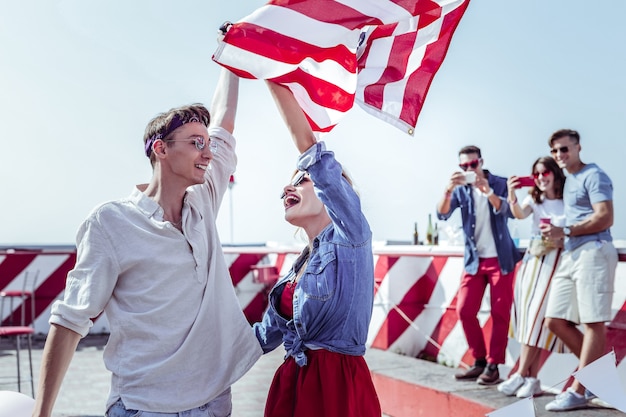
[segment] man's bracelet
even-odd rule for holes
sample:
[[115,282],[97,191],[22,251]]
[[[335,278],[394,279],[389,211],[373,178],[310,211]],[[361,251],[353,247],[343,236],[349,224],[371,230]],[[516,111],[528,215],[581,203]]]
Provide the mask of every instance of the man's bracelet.
[[494,192],[492,188],[491,187],[489,191],[486,195],[487,198],[491,197],[494,193]]

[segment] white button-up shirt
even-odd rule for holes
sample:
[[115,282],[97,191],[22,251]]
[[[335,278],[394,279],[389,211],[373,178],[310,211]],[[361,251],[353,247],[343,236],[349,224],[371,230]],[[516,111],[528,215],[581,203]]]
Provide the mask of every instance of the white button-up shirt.
[[128,409],[161,412],[179,412],[203,405],[221,393],[246,372],[260,356],[262,351],[239,305],[222,251],[215,223],[217,212],[236,163],[234,137],[221,128],[212,128],[209,133],[212,139],[219,141],[219,150],[214,156],[204,184],[188,187],[183,206],[182,233],[163,219],[163,210],[136,187],[128,198],[105,203],[95,208],[79,229],[77,239],[77,261],[75,267],[68,275],[64,298],[53,305],[50,322],[70,329],[84,336],[92,325],[92,319],[104,311],[110,324],[110,337],[104,352],[105,365],[112,373],[111,390],[107,408],[120,397]]

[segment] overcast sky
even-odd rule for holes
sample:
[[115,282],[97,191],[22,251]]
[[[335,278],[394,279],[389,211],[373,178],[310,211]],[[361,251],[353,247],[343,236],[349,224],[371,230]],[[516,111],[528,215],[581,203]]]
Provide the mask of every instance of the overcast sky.
[[[211,61],[218,26],[225,20],[238,20],[265,3],[257,0],[217,1],[114,0],[102,2],[36,0],[25,2],[4,2],[0,9],[0,118],[2,151],[0,155],[0,244],[73,244],[77,228],[92,208],[101,202],[127,196],[135,184],[149,181],[151,166],[143,153],[142,136],[146,124],[156,113],[192,102],[210,103],[220,66]],[[456,32],[446,58],[431,87],[413,138],[356,108],[324,139],[355,179],[376,240],[410,240],[415,220],[424,236],[426,222],[458,162],[457,153],[462,146],[473,144],[482,148],[485,167],[500,176],[527,175],[535,158],[548,154],[547,138],[558,128],[573,128],[581,132],[582,161],[598,163],[614,181],[616,213],[613,238],[625,240],[626,168],[626,55],[624,51],[626,2],[619,0],[592,2],[577,0],[523,1],[473,0]],[[279,194],[295,166],[297,154],[263,82],[243,80],[235,135],[238,140],[239,165],[235,175],[237,183],[225,199],[218,222],[223,243],[293,242],[295,229],[284,221]],[[518,225],[523,238],[529,232],[528,222]]]

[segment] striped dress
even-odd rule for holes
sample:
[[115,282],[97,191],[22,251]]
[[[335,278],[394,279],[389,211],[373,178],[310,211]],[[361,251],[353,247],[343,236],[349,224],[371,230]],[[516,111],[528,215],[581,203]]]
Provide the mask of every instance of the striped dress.
[[[514,291],[514,301],[512,307],[509,335],[520,343],[545,349],[551,352],[564,353],[569,351],[562,341],[543,325],[550,286],[563,249],[555,248],[543,256],[533,256],[527,250],[517,272]],[[540,204],[536,204],[529,195],[522,203],[533,207],[533,217],[532,236],[539,236],[539,219],[549,217],[555,226],[564,226],[563,200],[546,200]]]

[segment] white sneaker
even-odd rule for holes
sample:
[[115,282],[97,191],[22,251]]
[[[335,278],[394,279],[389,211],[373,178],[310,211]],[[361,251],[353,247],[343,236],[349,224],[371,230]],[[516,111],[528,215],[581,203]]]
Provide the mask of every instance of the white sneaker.
[[585,399],[587,399],[589,401],[597,398],[597,396],[593,393],[587,389],[585,387],[585,391],[584,393]]
[[516,374],[511,375],[507,380],[501,383],[497,386],[497,390],[502,393],[508,396],[513,396],[519,388],[523,386],[525,379],[518,373],[514,373]]
[[524,383],[517,392],[516,396],[519,398],[525,398],[533,396],[533,397],[541,395],[543,393],[540,382],[537,378],[529,377],[525,379]]
[[554,400],[546,404],[545,409],[548,411],[565,411],[583,408],[587,408],[587,401],[583,395],[580,395],[572,391],[568,388],[569,389],[557,395]]

